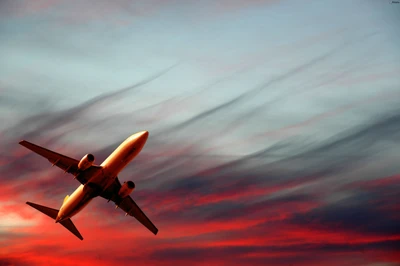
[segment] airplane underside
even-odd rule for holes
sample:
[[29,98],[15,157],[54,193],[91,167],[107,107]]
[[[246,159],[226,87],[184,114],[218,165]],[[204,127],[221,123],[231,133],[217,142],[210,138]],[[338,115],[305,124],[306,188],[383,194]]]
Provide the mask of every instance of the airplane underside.
[[70,195],[66,196],[59,210],[29,202],[25,202],[30,206],[36,209],[50,217],[57,223],[61,224],[72,233],[83,241],[83,238],[70,219],[79,212],[94,198],[99,196],[108,201],[113,201],[118,209],[122,210],[125,214],[133,217],[155,235],[158,233],[158,229],[151,221],[132,198],[131,194],[135,188],[134,181],[119,182],[118,173],[131,161],[135,158],[142,149],[149,135],[147,131],[141,131],[130,136],[123,142],[106,158],[101,165],[94,164],[95,158],[93,154],[88,153],[80,160],[75,159],[59,153],[50,150],[25,140],[22,140],[18,143],[39,155],[47,159],[53,166],[57,166],[66,173],[72,174],[76,180],[82,184]]

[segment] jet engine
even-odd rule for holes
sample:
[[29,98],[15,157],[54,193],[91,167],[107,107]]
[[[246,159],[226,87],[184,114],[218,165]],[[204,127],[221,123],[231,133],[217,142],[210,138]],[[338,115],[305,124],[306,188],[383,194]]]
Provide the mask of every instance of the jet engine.
[[135,187],[135,186],[134,182],[130,181],[126,181],[128,182],[124,182],[124,183],[121,187],[121,188],[118,193],[118,194],[121,198],[125,198],[126,197],[132,193]]
[[78,169],[82,171],[86,170],[87,169],[91,166],[93,165],[94,161],[94,155],[90,154],[86,154],[80,161],[78,165]]

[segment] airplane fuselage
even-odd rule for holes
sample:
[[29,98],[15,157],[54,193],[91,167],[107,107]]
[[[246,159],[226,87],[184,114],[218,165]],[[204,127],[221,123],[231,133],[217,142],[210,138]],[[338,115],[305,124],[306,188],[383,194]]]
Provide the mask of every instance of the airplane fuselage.
[[[91,200],[107,189],[114,181],[122,169],[139,154],[147,140],[148,136],[148,131],[143,131],[132,135],[125,140],[100,166],[99,170],[94,173],[92,173],[87,183],[78,187],[70,196],[65,199],[59,211],[56,219],[56,223],[70,218],[80,212],[83,208],[89,204]],[[84,172],[80,174],[85,174]]]

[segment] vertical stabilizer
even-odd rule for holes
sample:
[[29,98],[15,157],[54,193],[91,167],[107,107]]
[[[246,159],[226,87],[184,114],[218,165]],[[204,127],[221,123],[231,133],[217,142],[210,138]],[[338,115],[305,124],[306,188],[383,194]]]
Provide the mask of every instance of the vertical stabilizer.
[[67,195],[64,199],[63,203],[65,203],[65,202],[69,197],[69,195]]

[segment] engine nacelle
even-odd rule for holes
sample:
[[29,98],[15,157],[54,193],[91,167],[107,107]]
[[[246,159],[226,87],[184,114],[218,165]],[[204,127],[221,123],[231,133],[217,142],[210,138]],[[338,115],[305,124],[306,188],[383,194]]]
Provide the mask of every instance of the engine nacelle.
[[128,182],[124,182],[124,183],[121,187],[121,188],[118,193],[118,194],[121,198],[125,198],[126,197],[132,193],[135,187],[135,186],[134,182],[130,181],[126,181]]
[[80,161],[78,165],[78,169],[82,171],[86,170],[87,169],[91,166],[93,165],[94,161],[94,155],[90,154],[86,154]]

